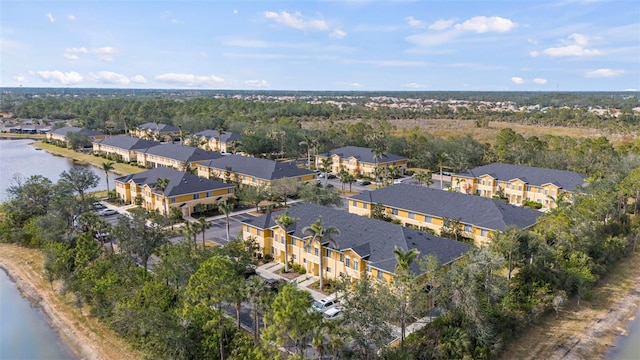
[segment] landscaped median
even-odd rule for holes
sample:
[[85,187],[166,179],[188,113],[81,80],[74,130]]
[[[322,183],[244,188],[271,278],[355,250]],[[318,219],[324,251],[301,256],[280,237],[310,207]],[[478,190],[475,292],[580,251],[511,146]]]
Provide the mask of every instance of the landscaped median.
[[[53,154],[73,159],[78,162],[85,164],[91,164],[101,169],[103,163],[110,161],[101,157],[86,153],[78,152],[74,150],[66,148],[62,148],[52,144],[41,142],[32,143],[32,145]],[[146,169],[131,165],[122,163],[113,162],[114,169],[109,172],[121,175],[126,175],[138,173],[146,170]]]

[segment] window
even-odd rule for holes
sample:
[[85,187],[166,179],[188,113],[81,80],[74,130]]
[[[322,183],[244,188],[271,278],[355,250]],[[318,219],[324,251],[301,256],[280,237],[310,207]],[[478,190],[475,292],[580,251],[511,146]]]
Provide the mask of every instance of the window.
[[485,229],[481,229],[481,236],[486,237],[487,235],[487,230]]
[[200,198],[200,195],[198,194],[193,194],[193,199],[196,200]]
[[431,216],[425,216],[425,222],[428,223],[432,223],[432,219],[433,220]]
[[369,273],[371,273],[372,269],[370,265],[368,263],[366,267],[366,272]]
[[472,231],[472,226],[468,225],[464,225],[464,232],[471,233]]
[[354,200],[352,200],[352,206],[355,207],[357,206],[357,202]]
[[409,212],[408,214],[408,218],[411,219],[415,219],[415,213]]
[[274,247],[272,245],[271,247],[271,254],[275,254],[276,252]]
[[556,190],[552,190],[552,196],[555,196],[556,194]]
[[257,230],[257,235],[261,237],[262,235],[262,230],[257,229],[259,230]]
[[518,190],[521,191],[522,189],[522,185],[518,185]]
[[392,209],[391,211],[392,215],[398,215],[398,209]]
[[282,235],[281,238],[281,243],[283,243],[283,245],[286,241],[286,235]]
[[310,245],[305,247],[305,251],[308,253],[310,253],[311,247]]
[[212,197],[212,192],[211,191],[207,191],[206,193],[206,197]]
[[357,259],[354,259],[353,262],[353,268],[357,270],[359,269],[359,263]]
[[377,270],[377,277],[379,280],[383,280],[383,272],[381,270]]
[[529,184],[526,188],[526,191],[530,192],[532,189],[532,188]]
[[319,255],[319,249],[316,247],[314,247],[314,255],[317,256]]
[[232,188],[228,188],[227,190],[227,194],[231,194],[233,191],[233,189]]
[[545,195],[548,195],[548,189],[545,189],[544,192]]
[[303,260],[304,265],[305,264],[307,263],[307,259],[305,257]]
[[367,207],[366,203],[363,202],[362,205],[362,207],[366,209]]
[[538,188],[537,191],[539,193],[541,193],[541,188]]
[[176,198],[174,197],[170,199],[170,201],[172,204],[176,203]]
[[331,273],[331,267],[326,267],[326,273]]
[[345,260],[345,265],[346,267],[350,267],[351,262],[349,257],[348,256]]
[[339,257],[339,261],[342,262],[344,262],[344,254],[340,253]]
[[279,242],[279,235],[280,234],[276,233],[274,235],[275,242]]
[[327,248],[326,250],[325,248],[325,256],[330,258],[331,256],[331,250]]
[[485,180],[482,180],[481,183],[481,185],[485,185]]

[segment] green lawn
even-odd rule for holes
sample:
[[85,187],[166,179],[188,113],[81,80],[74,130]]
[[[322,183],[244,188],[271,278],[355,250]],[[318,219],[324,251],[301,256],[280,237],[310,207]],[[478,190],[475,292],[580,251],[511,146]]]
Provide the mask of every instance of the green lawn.
[[[103,163],[109,161],[109,160],[96,156],[75,151],[67,148],[63,148],[50,144],[42,142],[38,142],[33,144],[35,146],[43,149],[53,154],[74,159],[76,162],[94,165],[101,168]],[[126,164],[114,162],[114,169],[110,172],[121,175],[127,175],[141,172],[146,170],[146,169]]]

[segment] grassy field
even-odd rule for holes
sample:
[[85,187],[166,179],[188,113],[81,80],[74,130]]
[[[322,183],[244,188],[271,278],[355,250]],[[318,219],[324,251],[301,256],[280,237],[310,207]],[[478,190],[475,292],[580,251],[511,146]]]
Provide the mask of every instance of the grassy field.
[[475,139],[480,142],[493,144],[500,130],[506,128],[510,128],[526,137],[531,136],[536,136],[551,135],[590,138],[596,138],[601,136],[605,136],[613,143],[617,143],[622,140],[625,134],[613,133],[608,133],[602,130],[596,129],[568,127],[523,125],[514,123],[491,121],[488,128],[477,128],[474,120],[429,119],[420,119],[418,120],[390,120],[390,122],[396,126],[397,132],[400,135],[415,127],[419,128],[431,135],[442,137],[455,136],[463,136],[469,134]]
[[[109,160],[100,157],[75,151],[67,148],[62,148],[51,144],[40,142],[32,144],[35,146],[53,154],[73,159],[80,164],[90,164],[101,168],[103,163]],[[114,162],[114,168],[111,172],[116,174],[123,175],[138,173],[147,170],[136,166]]]

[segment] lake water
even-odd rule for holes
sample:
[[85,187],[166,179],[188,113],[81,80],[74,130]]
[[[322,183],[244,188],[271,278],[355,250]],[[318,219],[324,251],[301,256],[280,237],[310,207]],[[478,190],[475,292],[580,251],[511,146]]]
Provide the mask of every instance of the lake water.
[[632,321],[629,327],[629,336],[620,336],[615,343],[616,347],[614,347],[608,355],[608,359],[613,360],[635,360],[640,359],[640,310],[636,315],[636,319]]
[[56,333],[50,327],[44,314],[38,308],[33,308],[29,302],[23,298],[14,284],[4,271],[0,269],[0,359],[25,360],[43,359],[52,360],[59,359],[64,360],[76,358],[58,338]]
[[[43,175],[53,182],[57,182],[61,173],[68,170],[74,166],[73,161],[63,157],[55,156],[43,150],[39,150],[29,145],[35,140],[26,139],[12,140],[0,139],[0,202],[7,199],[6,189],[11,185],[14,175],[19,175],[25,179],[33,175]],[[90,166],[94,172],[100,179],[98,186],[88,191],[103,190],[107,190],[104,171],[94,166]],[[110,174],[109,179],[109,189],[114,189],[113,179],[119,175],[114,174]]]
[[[16,287],[2,270],[0,270],[0,359],[22,360],[45,359],[75,359],[74,355],[62,344],[57,335],[49,326],[46,318],[39,309],[33,308],[29,302],[22,297]],[[43,175],[55,183],[63,171],[68,171],[74,165],[71,160],[50,154],[45,151],[36,150],[31,144],[35,140],[12,140],[0,139],[0,202],[7,200],[6,188],[10,185],[15,174],[19,174],[25,179],[32,175]],[[104,178],[104,172],[96,167],[91,167],[100,179],[98,187],[89,190],[106,190],[106,182]],[[113,179],[117,175],[111,175],[109,188],[113,189]]]

